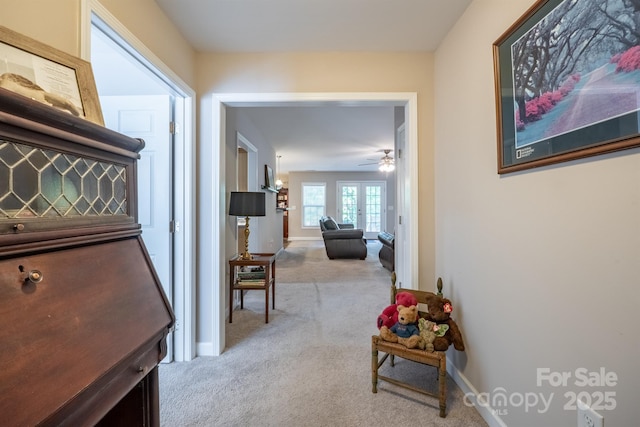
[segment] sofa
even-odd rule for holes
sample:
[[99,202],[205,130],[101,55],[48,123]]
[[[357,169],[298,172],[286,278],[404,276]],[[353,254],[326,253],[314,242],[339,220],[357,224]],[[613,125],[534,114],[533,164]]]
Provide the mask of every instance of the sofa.
[[394,242],[395,238],[394,234],[389,233],[385,232],[380,232],[378,235],[378,240],[383,244],[379,251],[379,259],[383,267],[387,269],[392,272],[395,270],[395,259]]
[[322,216],[319,221],[322,235],[327,255],[329,259],[343,258],[364,260],[367,255],[367,248],[362,229],[355,229],[353,224],[345,224],[337,223],[334,218],[327,216]]

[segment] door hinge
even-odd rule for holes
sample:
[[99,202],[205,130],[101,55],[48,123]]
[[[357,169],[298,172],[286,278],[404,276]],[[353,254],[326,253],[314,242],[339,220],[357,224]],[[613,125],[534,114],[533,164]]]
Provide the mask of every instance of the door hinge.
[[402,216],[400,216],[399,215],[398,220],[399,225],[402,225]]
[[171,220],[170,223],[170,233],[178,233],[180,230],[180,226],[179,222],[175,220]]
[[170,134],[175,135],[177,132],[177,126],[176,122],[172,121],[171,121],[169,125],[169,128]]

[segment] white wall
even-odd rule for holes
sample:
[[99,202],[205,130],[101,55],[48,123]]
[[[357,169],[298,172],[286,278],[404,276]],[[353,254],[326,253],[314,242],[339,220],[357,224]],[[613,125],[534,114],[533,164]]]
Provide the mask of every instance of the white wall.
[[[250,191],[265,191],[266,217],[255,217],[250,219],[250,252],[264,252],[277,253],[282,247],[282,214],[276,211],[276,193],[260,189],[265,184],[264,173],[265,164],[269,165],[275,172],[276,168],[275,150],[243,112],[241,108],[227,108],[226,132],[227,138],[226,174],[227,180],[227,190],[226,199],[228,203],[230,191],[237,191],[236,184],[237,132],[241,133],[247,140],[257,148],[258,180],[258,188]],[[228,235],[232,241],[235,234],[236,218],[227,215]],[[232,257],[237,251],[237,246],[227,239],[227,244],[232,243],[228,248],[227,259]]]
[[[502,390],[513,403],[492,408],[501,413],[482,412],[496,426],[498,418],[511,427],[576,426],[576,411],[563,409],[573,393],[586,392],[595,399],[603,392],[615,393],[615,410],[603,411],[606,427],[639,425],[640,409],[635,397],[640,379],[638,331],[640,292],[637,287],[640,270],[640,149],[631,150],[503,176],[497,174],[492,43],[533,4],[533,0],[475,0],[437,51],[435,60],[436,272],[444,278],[445,290],[455,304],[454,314],[466,338],[467,350],[464,354],[450,350],[450,359],[468,385],[494,398]],[[588,387],[576,385],[575,369],[599,372],[601,367],[618,375],[617,385],[609,387]],[[571,372],[566,386],[550,387],[546,381],[539,387],[536,380],[538,368]],[[553,396],[547,412],[541,403],[526,411],[515,393]]]

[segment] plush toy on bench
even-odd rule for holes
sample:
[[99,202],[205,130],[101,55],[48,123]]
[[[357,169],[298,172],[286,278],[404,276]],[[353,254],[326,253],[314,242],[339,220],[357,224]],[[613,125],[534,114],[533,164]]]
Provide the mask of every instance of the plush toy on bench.
[[398,316],[398,321],[390,328],[383,325],[380,329],[380,336],[383,340],[391,342],[396,342],[405,346],[410,349],[415,348],[424,348],[425,346],[417,325],[418,315],[418,309],[416,305],[412,305],[408,307],[399,304],[397,308]]
[[406,307],[417,306],[418,302],[417,298],[411,293],[405,291],[396,293],[395,304],[388,305],[377,318],[377,328],[379,329],[383,326],[390,328],[398,322],[398,306],[402,305]]
[[450,317],[453,307],[450,300],[435,294],[431,293],[427,297],[427,302],[428,312],[424,316],[425,319],[436,323],[440,328],[443,333],[438,335],[433,342],[435,351],[446,351],[452,343],[457,351],[464,351],[465,348],[461,333],[455,321]]
[[419,318],[418,323],[419,333],[423,340],[425,342],[419,347],[432,353],[435,349],[433,343],[438,336],[443,336],[447,329],[448,331],[448,326],[444,325],[438,325],[434,322],[429,321],[423,318]]

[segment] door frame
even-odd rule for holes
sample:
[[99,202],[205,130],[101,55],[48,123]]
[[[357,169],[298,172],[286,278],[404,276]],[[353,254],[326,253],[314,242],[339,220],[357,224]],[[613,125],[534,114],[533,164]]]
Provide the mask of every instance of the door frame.
[[195,237],[196,213],[195,204],[196,168],[194,152],[195,134],[195,92],[155,55],[104,7],[96,0],[81,0],[80,11],[80,44],[81,58],[90,62],[91,54],[91,31],[93,14],[102,21],[132,49],[131,54],[139,59],[143,65],[175,91],[181,102],[176,102],[175,108],[176,122],[182,124],[180,131],[174,135],[175,150],[174,155],[174,220],[180,224],[180,232],[174,233],[174,268],[173,281],[183,286],[174,286],[173,294],[174,298],[172,303],[176,321],[174,328],[174,361],[189,361],[196,357],[196,288]]
[[402,200],[397,201],[396,206],[401,207],[408,206],[410,213],[396,212],[396,229],[399,217],[410,218],[402,224],[406,231],[406,245],[410,249],[406,255],[408,259],[396,273],[399,281],[405,288],[418,289],[418,269],[419,251],[417,234],[418,230],[418,151],[417,92],[327,93],[215,93],[204,95],[202,117],[211,119],[211,127],[204,126],[201,136],[202,145],[208,149],[200,151],[204,161],[211,165],[211,170],[203,171],[201,178],[212,185],[210,200],[201,200],[200,214],[213,226],[200,230],[203,242],[200,252],[201,259],[211,259],[212,263],[199,263],[198,270],[199,277],[211,277],[214,283],[208,304],[211,308],[209,324],[204,326],[212,332],[212,343],[198,343],[199,349],[208,349],[211,355],[220,355],[225,347],[226,307],[225,294],[226,272],[225,267],[227,262],[225,253],[226,237],[225,221],[226,157],[228,153],[225,146],[227,137],[226,122],[226,107],[274,106],[319,105],[330,103],[347,103],[354,106],[397,106],[404,107],[407,141],[404,154],[407,166],[402,177],[397,175],[396,186],[405,185],[405,198],[413,202],[409,204]]
[[[416,227],[412,233],[411,229],[404,226],[405,223],[414,224],[414,220],[417,225],[417,215],[409,208],[417,203],[410,203],[415,200],[411,194],[408,198],[406,194],[408,182],[405,185],[407,175],[406,170],[407,169],[405,152],[407,152],[407,127],[405,122],[396,129],[396,145],[395,149],[396,169],[396,196],[397,202],[395,207],[396,211],[394,248],[395,266],[396,270],[405,271],[412,267],[413,258],[405,255],[412,253],[414,248],[407,244],[407,239],[413,234],[418,231]],[[404,217],[402,221],[399,220],[401,215]]]

